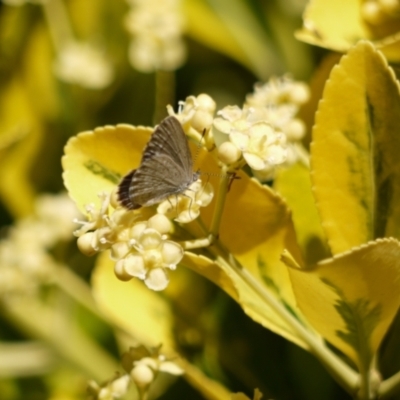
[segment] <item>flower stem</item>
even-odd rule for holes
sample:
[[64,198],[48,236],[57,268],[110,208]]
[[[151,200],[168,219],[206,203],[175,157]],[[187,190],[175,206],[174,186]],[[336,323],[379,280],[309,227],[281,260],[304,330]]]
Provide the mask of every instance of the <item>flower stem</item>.
[[104,318],[99,311],[93,298],[92,293],[90,287],[67,267],[60,267],[54,272],[55,278],[55,282],[58,286],[63,291],[76,301],[85,307],[94,314],[102,318]]
[[44,2],[42,6],[43,10],[50,33],[54,47],[59,53],[63,48],[66,42],[67,43],[75,40],[68,15],[68,14],[62,1],[58,0],[49,0]]
[[62,357],[76,365],[89,376],[101,381],[105,376],[108,376],[118,369],[118,365],[114,359],[106,352],[71,319],[58,309],[43,304],[35,298],[29,297],[5,301],[1,311],[5,316],[29,335],[45,342]]
[[389,378],[383,381],[380,386],[378,392],[378,398],[383,400],[391,398],[392,396],[400,391],[400,371],[395,374]]
[[355,393],[359,386],[359,375],[331,351],[324,343],[321,339],[310,331],[295,318],[274,295],[267,290],[250,272],[243,267],[227,249],[217,240],[209,250],[215,253],[217,261],[223,264],[227,267],[232,270],[270,307],[293,329],[308,347],[308,350],[318,358],[338,383],[350,393]]
[[173,71],[167,71],[157,70],[155,73],[155,103],[154,108],[153,123],[157,124],[167,115],[166,106],[170,104],[174,103],[175,98],[174,94],[175,82],[175,76]]
[[219,181],[219,186],[217,191],[216,202],[214,209],[212,220],[209,232],[214,238],[218,238],[219,230],[220,226],[224,208],[224,206],[229,185],[229,174],[227,174],[225,166],[222,169],[222,174]]

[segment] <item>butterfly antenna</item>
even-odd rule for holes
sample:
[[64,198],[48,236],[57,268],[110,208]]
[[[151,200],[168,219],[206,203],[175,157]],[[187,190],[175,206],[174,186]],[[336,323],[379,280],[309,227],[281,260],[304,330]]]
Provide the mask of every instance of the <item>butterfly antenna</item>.
[[202,134],[201,138],[197,145],[197,149],[195,154],[193,158],[193,166],[199,155],[202,145],[203,140],[206,133],[206,128],[204,128]]

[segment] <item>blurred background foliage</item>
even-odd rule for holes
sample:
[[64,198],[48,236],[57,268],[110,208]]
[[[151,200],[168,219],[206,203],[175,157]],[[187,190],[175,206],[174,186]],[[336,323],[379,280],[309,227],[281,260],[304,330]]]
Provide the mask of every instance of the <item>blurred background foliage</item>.
[[[42,193],[57,193],[63,190],[60,161],[65,143],[70,136],[99,126],[123,123],[151,126],[165,116],[167,103],[177,107],[177,101],[205,92],[214,98],[219,109],[227,105],[241,105],[255,83],[268,80],[271,76],[289,73],[296,79],[314,83],[313,98],[302,115],[310,128],[323,80],[319,77],[337,57],[331,55],[319,70],[325,52],[295,40],[294,33],[301,25],[301,17],[306,0],[182,0],[180,7],[185,55],[179,68],[142,72],[133,67],[128,52],[132,37],[126,26],[126,16],[133,5],[123,0],[71,0],[25,1],[9,0],[0,2],[0,198],[1,240],[5,241],[10,234],[9,226],[37,214],[36,201]],[[113,330],[94,309],[73,297],[76,287],[89,281],[93,260],[80,255],[72,236],[49,247],[49,254],[77,277],[76,283],[70,275],[60,275],[33,295],[23,294],[21,299],[0,297],[0,396],[2,400],[85,399],[86,381],[108,379],[106,366],[118,365],[120,352]],[[257,386],[267,399],[346,399],[346,395],[311,355],[251,321],[231,299],[207,281],[189,271],[183,271],[178,297],[173,300],[175,338],[183,355],[207,375],[221,382],[232,392],[242,391],[250,395]],[[80,349],[83,341],[74,343],[74,335],[51,335],[65,323],[79,327],[87,339],[107,355],[103,364],[90,356],[89,345]],[[200,399],[205,398],[181,377],[168,384],[160,399]],[[44,304],[55,313],[38,329],[43,314],[24,307],[37,303]],[[71,60],[65,50],[70,43],[81,43],[83,50]],[[74,357],[74,351],[82,352],[82,358]],[[131,308],[142,307],[146,304],[134,304]],[[0,283],[3,277],[0,264]]]

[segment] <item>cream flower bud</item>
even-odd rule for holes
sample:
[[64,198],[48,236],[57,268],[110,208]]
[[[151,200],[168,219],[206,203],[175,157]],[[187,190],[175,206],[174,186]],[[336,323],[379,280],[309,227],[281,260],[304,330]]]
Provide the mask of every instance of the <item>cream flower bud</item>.
[[303,82],[293,82],[292,86],[289,92],[289,100],[293,103],[299,105],[306,103],[309,100],[310,96],[310,91],[308,85]]
[[218,147],[218,159],[225,164],[232,164],[239,160],[242,154],[241,150],[236,146],[232,143],[228,141],[227,141],[223,143]]
[[134,383],[140,388],[144,388],[154,381],[154,373],[152,369],[148,366],[142,363],[140,363],[137,365],[132,369],[130,374]]
[[303,138],[305,134],[306,128],[304,122],[301,120],[296,118],[290,121],[285,125],[284,130],[287,137],[289,141],[297,141]]
[[369,23],[374,24],[372,25],[377,25],[385,21],[385,16],[380,6],[376,1],[368,0],[361,5],[361,16]]
[[191,121],[191,126],[197,131],[201,133],[206,129],[207,129],[212,125],[213,121],[213,115],[211,114],[207,111],[201,110],[197,110],[199,111],[196,111]]
[[206,94],[201,94],[196,97],[199,109],[206,111],[210,114],[214,114],[216,109],[216,104],[212,97]]
[[124,259],[120,259],[122,260],[117,261],[114,266],[114,272],[117,278],[122,281],[128,281],[132,279],[132,275],[131,275],[127,272],[126,272],[124,264],[125,260]]
[[84,234],[78,238],[77,243],[79,250],[84,254],[88,256],[92,256],[97,253],[97,250],[93,247],[92,242],[93,244],[94,236],[95,235],[93,232],[89,232]]
[[156,214],[148,220],[148,225],[147,223],[148,228],[151,228],[156,230],[162,234],[166,234],[171,232],[172,226],[171,221],[164,215],[160,214]]

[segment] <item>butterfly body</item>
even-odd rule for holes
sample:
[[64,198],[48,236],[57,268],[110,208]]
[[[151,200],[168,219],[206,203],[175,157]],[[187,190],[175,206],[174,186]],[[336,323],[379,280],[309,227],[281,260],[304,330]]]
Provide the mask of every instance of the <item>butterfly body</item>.
[[193,171],[193,163],[188,143],[180,122],[174,117],[171,116],[166,118],[157,126],[144,150],[140,166],[136,169],[124,176],[118,188],[118,198],[121,204],[129,209],[135,209],[154,205],[164,200],[171,195],[177,195],[183,193],[194,182],[198,179],[199,173]]

